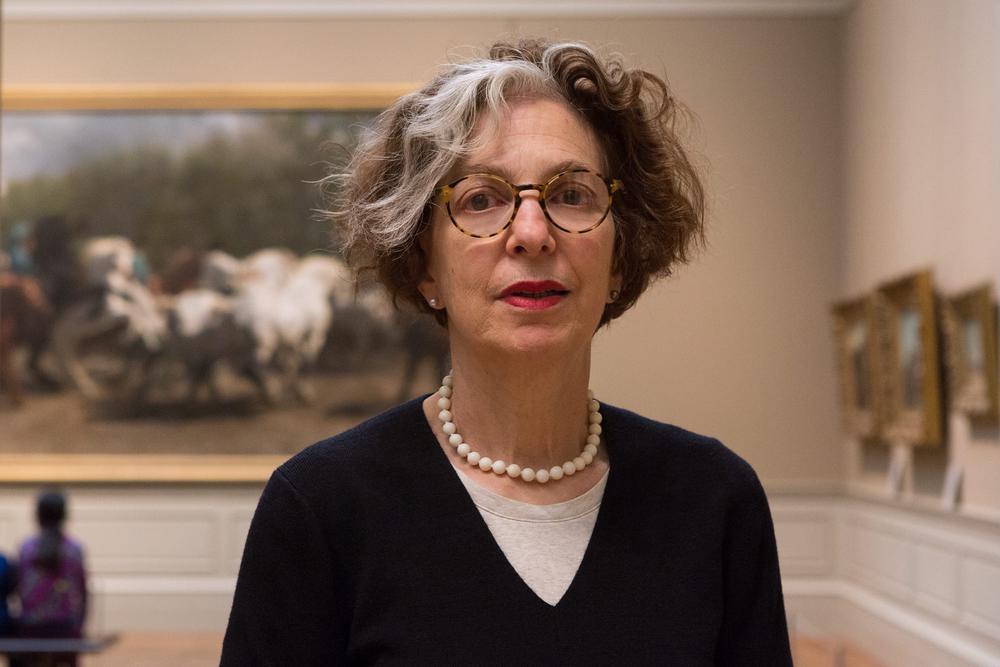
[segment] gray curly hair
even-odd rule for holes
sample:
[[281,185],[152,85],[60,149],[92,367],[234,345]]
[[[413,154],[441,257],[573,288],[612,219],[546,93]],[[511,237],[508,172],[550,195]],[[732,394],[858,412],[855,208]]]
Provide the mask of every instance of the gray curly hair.
[[[448,66],[423,88],[402,97],[380,115],[361,139],[346,169],[325,179],[333,194],[326,216],[334,222],[345,258],[358,272],[373,271],[398,304],[401,300],[446,322],[446,311],[430,309],[416,288],[425,274],[425,257],[417,240],[431,221],[434,192],[458,160],[494,137],[512,99],[522,97],[550,98],[563,101],[576,110],[597,135],[605,157],[605,173],[624,182],[625,195],[617,198],[611,212],[617,226],[613,270],[623,278],[619,297],[605,308],[602,325],[631,308],[653,279],[670,275],[674,263],[689,261],[692,247],[704,241],[704,196],[700,178],[688,158],[676,131],[678,116],[686,110],[671,96],[665,81],[645,71],[626,68],[618,56],[602,60],[590,47],[576,43],[549,44],[538,39],[496,44],[487,57]],[[483,130],[475,135],[480,120]]]

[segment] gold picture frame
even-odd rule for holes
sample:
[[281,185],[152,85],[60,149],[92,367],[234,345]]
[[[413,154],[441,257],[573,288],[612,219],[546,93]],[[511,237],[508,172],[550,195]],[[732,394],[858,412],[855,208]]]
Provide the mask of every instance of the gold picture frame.
[[998,395],[998,372],[997,304],[992,283],[987,283],[947,298],[944,302],[944,328],[946,339],[946,357],[949,381],[951,409],[964,413],[977,422],[994,425],[1000,421],[1000,399]]
[[[273,110],[302,111],[381,110],[399,97],[415,89],[412,83],[382,83],[318,84],[158,85],[76,86],[72,85],[40,86],[17,85],[0,87],[0,104],[5,112],[38,111],[57,111],[62,112],[214,110],[250,111]],[[0,453],[0,483],[148,483],[259,483],[266,480],[277,464],[287,458],[288,454],[183,454],[47,453]]]
[[881,329],[884,333],[884,352],[882,359],[884,418],[882,437],[889,441],[917,446],[938,447],[944,444],[940,340],[938,311],[931,271],[925,270],[889,282],[879,287]]
[[72,85],[13,85],[0,87],[0,100],[5,111],[87,111],[136,110],[141,111],[190,110],[355,110],[383,108],[416,88],[413,83],[384,83],[314,84],[191,84],[187,85],[143,84],[90,86]]
[[878,437],[881,429],[882,411],[882,395],[880,369],[880,332],[877,314],[877,295],[871,294],[860,298],[834,304],[832,308],[836,361],[838,370],[842,424],[845,431],[860,438],[873,439]]

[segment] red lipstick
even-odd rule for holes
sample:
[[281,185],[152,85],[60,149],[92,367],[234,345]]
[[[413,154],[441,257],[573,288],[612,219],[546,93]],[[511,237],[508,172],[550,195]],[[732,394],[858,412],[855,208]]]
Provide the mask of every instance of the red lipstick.
[[543,310],[554,306],[561,302],[569,293],[568,289],[557,281],[547,280],[545,281],[522,281],[511,284],[501,292],[500,299],[512,306],[529,310]]

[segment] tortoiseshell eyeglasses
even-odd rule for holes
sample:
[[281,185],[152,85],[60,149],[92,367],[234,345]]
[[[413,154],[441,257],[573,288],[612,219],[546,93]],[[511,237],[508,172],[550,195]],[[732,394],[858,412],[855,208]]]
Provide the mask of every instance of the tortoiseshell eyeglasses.
[[547,219],[559,229],[568,233],[581,234],[594,230],[607,218],[615,193],[624,188],[622,182],[585,169],[572,169],[557,174],[545,183],[514,184],[497,175],[485,173],[469,174],[437,189],[438,201],[446,206],[451,222],[462,232],[474,238],[488,238],[499,234],[510,226],[516,215],[525,191],[537,191],[539,203]]

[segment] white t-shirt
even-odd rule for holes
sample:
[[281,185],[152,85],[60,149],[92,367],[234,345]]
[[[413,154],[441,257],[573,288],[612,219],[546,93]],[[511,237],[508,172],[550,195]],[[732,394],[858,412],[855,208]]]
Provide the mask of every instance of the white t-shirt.
[[608,477],[607,471],[598,483],[578,497],[556,504],[538,505],[508,499],[477,483],[468,475],[456,470],[497,543],[514,569],[530,589],[541,599],[550,605],[556,605],[569,587],[578,569],[593,531]]

